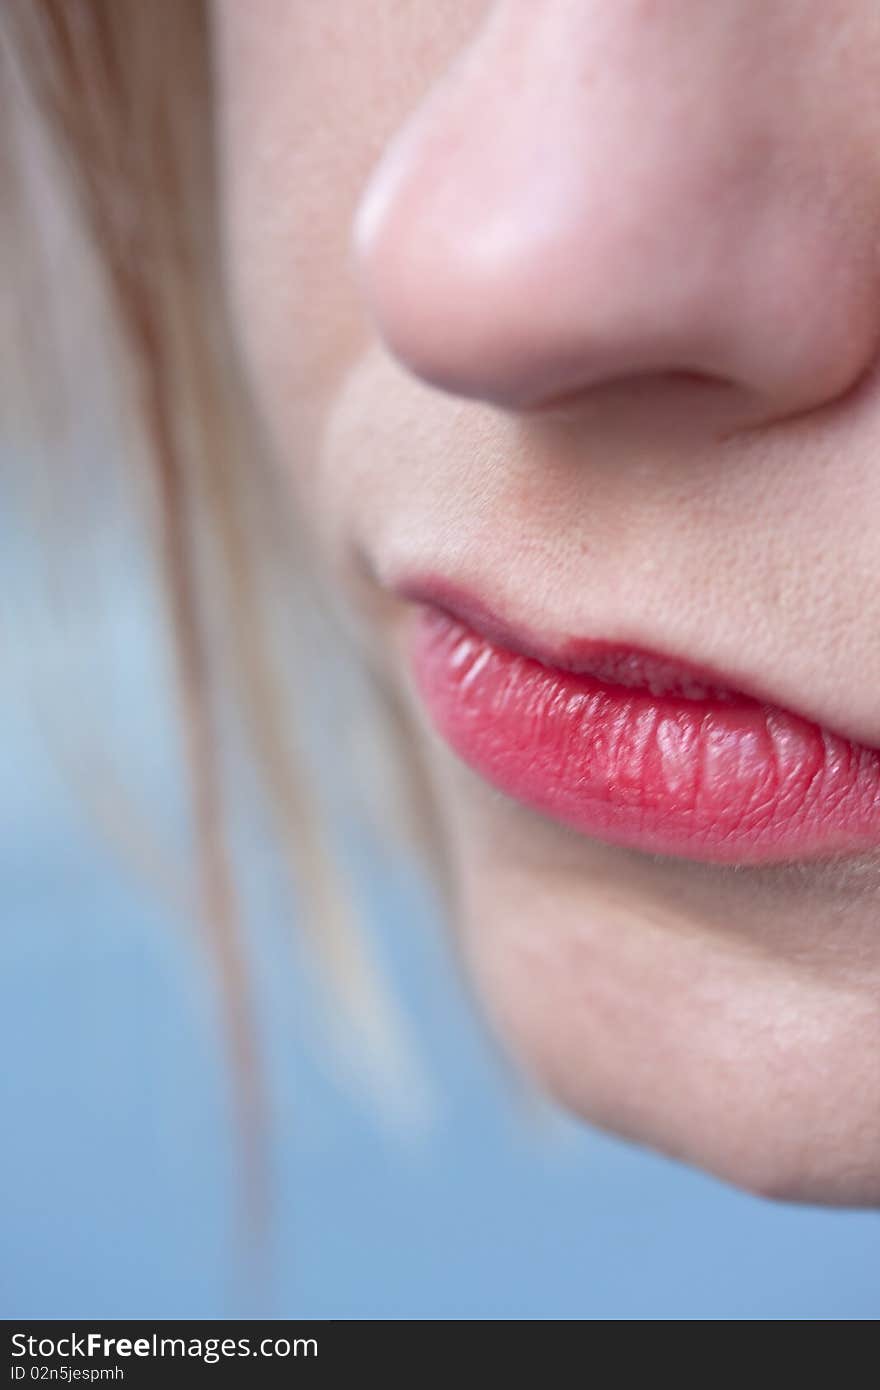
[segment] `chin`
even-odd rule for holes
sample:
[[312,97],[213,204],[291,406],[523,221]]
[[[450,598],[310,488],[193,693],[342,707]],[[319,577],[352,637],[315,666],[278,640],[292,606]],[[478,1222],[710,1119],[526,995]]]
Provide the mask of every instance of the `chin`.
[[756,1196],[782,1202],[864,1207],[880,1207],[880,1040],[875,1002],[868,993],[834,987],[739,940],[632,905],[624,894],[595,891],[578,873],[554,874],[550,884],[525,864],[503,870],[471,867],[462,896],[461,938],[478,995],[501,1046],[545,1095],[582,1120],[715,1176]]

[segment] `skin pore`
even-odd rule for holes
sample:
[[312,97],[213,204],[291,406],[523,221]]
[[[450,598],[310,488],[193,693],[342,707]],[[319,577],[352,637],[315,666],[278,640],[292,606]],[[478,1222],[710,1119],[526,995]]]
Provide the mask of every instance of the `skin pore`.
[[880,845],[858,856],[757,866],[705,863],[611,847],[559,825],[491,789],[440,742],[414,693],[407,652],[413,608],[400,589],[425,574],[479,598],[513,623],[560,641],[576,636],[627,643],[702,664],[852,741],[880,748],[880,12],[873,0],[446,0],[335,1],[215,0],[219,132],[230,289],[243,352],[278,458],[344,604],[354,637],[401,687],[425,747],[457,874],[460,941],[488,1016],[521,1066],[576,1114],[768,1196],[827,1203],[877,1204],[880,1191]]

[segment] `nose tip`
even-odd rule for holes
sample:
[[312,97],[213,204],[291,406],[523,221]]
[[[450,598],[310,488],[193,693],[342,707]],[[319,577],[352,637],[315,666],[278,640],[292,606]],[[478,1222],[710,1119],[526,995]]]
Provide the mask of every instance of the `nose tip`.
[[[709,24],[704,61],[681,65],[680,35],[645,34],[635,22],[602,34],[558,21],[562,12],[598,8],[554,5],[557,23],[530,37],[524,25],[490,27],[475,49],[431,96],[390,146],[364,193],[354,227],[355,260],[364,294],[387,348],[414,374],[442,389],[518,411],[635,377],[713,380],[734,385],[771,416],[807,410],[842,395],[862,374],[874,356],[880,284],[875,251],[878,227],[852,214],[846,176],[866,177],[864,168],[828,175],[814,133],[791,93],[755,74],[753,100],[744,102],[741,81],[730,79],[731,60]],[[619,11],[642,12],[626,0]]]

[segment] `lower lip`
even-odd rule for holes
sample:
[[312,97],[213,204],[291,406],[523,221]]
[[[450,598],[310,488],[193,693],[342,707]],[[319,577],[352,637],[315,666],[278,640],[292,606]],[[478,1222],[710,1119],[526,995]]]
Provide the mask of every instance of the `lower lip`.
[[587,673],[561,670],[495,644],[443,610],[422,607],[415,624],[412,654],[416,684],[438,731],[458,755],[485,780],[518,801],[604,843],[707,862],[749,864],[776,863],[857,852],[880,844],[880,753],[852,743],[785,710],[728,690],[688,699],[669,680],[662,695],[632,684],[614,685]]

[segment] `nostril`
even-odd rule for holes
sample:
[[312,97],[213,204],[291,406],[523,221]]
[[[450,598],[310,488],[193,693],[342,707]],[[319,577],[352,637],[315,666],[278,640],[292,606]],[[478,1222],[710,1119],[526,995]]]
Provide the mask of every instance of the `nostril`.
[[643,398],[648,395],[686,393],[694,404],[700,399],[717,399],[719,394],[742,394],[743,388],[731,379],[705,372],[684,368],[649,372],[638,372],[626,377],[617,376],[604,383],[594,381],[587,387],[580,387],[553,394],[549,394],[521,404],[518,408],[521,413],[529,415],[557,415],[565,417],[577,414],[588,400],[594,400],[598,389],[607,395],[625,393],[632,399]]

